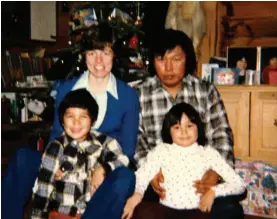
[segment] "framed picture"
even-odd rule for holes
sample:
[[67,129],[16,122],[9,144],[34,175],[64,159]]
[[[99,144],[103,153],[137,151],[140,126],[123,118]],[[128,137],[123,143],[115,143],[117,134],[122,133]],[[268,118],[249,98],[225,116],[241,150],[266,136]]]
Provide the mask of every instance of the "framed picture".
[[202,64],[202,80],[204,80],[212,83],[212,77],[213,69],[215,68],[219,68],[219,64]]
[[236,68],[215,68],[213,72],[213,83],[217,85],[227,85],[238,84],[239,74],[240,69]]
[[260,47],[260,70],[262,78],[261,77],[262,81],[263,84],[267,84],[276,85],[277,83],[277,47]]
[[239,68],[244,71],[248,69],[255,70],[259,70],[259,57],[258,48],[256,47],[228,47],[227,50],[227,67],[230,68]]

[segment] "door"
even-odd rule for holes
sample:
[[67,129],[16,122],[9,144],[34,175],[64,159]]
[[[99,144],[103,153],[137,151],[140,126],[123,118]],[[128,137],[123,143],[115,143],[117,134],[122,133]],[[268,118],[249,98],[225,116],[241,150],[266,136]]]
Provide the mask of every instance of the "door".
[[249,111],[250,91],[241,91],[243,90],[238,91],[232,90],[234,89],[228,91],[228,88],[220,89],[219,87],[219,91],[223,100],[224,104],[227,114],[229,122],[233,132],[234,138],[234,148],[235,158],[240,157],[240,158],[249,156]]
[[277,164],[277,91],[253,91],[251,95],[251,119],[250,152],[250,156],[258,160],[264,160],[273,163]]

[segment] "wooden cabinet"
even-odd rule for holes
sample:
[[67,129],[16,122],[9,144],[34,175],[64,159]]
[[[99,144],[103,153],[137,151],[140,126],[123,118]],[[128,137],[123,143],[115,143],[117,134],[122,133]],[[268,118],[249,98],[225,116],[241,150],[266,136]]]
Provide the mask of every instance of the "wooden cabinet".
[[235,156],[248,160],[263,160],[277,165],[277,86],[218,86],[217,88],[221,95],[227,112],[229,122],[233,131],[234,137],[234,150]]
[[251,146],[250,149],[250,153],[251,157],[257,158],[262,157],[270,161],[275,161],[277,164],[277,86],[275,90],[261,91],[251,91],[251,105],[250,126],[250,142]]

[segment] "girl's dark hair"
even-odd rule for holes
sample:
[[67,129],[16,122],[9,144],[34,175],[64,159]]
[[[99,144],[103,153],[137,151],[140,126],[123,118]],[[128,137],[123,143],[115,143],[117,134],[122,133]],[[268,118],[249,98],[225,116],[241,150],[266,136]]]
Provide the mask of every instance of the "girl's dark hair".
[[197,141],[199,145],[205,145],[206,141],[205,131],[204,124],[201,119],[199,114],[190,104],[184,103],[180,103],[175,105],[174,105],[165,116],[163,123],[161,134],[162,136],[163,142],[170,144],[173,143],[170,131],[170,128],[174,125],[180,123],[181,118],[184,112],[186,114],[190,121],[196,125],[198,130],[198,137]]
[[151,62],[149,63],[154,65],[150,66],[154,69],[150,69],[155,71],[154,64],[154,58],[158,56],[162,56],[163,57],[167,51],[173,50],[176,46],[180,46],[183,51],[185,52],[186,58],[185,75],[190,74],[194,74],[196,67],[197,62],[192,40],[183,32],[178,30],[168,29],[164,29],[166,30],[163,30],[159,38],[153,40],[152,45],[150,47],[152,63]]
[[87,109],[90,115],[92,122],[96,121],[98,114],[98,105],[95,100],[89,92],[85,89],[79,89],[71,91],[64,97],[64,98],[61,102],[58,109],[58,112],[60,124],[63,124],[63,118],[66,110],[71,107],[75,107],[85,109]]

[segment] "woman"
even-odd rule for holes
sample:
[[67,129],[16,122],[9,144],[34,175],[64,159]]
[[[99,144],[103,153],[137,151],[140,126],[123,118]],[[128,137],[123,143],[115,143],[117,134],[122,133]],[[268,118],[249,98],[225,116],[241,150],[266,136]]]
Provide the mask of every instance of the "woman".
[[[93,96],[96,100],[99,107],[99,112],[97,120],[92,128],[97,131],[117,139],[126,155],[131,159],[133,158],[135,151],[137,137],[139,116],[139,101],[135,90],[134,90],[125,83],[117,79],[111,72],[113,65],[114,54],[112,48],[112,29],[105,25],[99,25],[95,29],[91,38],[86,40],[86,49],[85,53],[87,69],[81,76],[66,81],[62,81],[56,89],[56,94],[54,120],[50,136],[50,140],[62,134],[62,128],[58,118],[58,107],[61,101],[68,92],[75,89],[86,88]],[[2,214],[3,218],[11,218],[16,219],[23,218],[23,213],[24,205],[31,194],[34,183],[37,176],[41,160],[41,154],[35,151],[28,149],[20,149],[11,163],[6,174],[2,180],[2,199]],[[88,207],[82,218],[120,218],[126,199],[132,194],[135,181],[134,174],[128,169],[123,167],[116,170],[106,178],[104,182],[98,189],[88,204]]]

